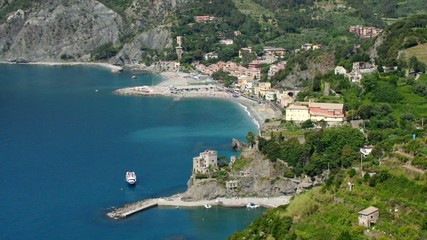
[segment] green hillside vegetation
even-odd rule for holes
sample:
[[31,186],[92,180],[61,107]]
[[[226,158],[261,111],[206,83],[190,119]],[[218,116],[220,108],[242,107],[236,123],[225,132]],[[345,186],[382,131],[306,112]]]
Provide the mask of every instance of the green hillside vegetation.
[[420,44],[416,46],[409,48],[405,50],[405,57],[408,62],[410,58],[414,56],[420,61],[425,64],[427,64],[427,43],[423,43],[425,44]]
[[[272,134],[270,139],[259,138],[258,149],[273,162],[279,159],[286,161],[291,168],[282,174],[286,177],[305,175],[311,176],[328,173],[330,177],[325,183],[296,197],[289,205],[270,210],[246,229],[233,235],[230,239],[417,239],[426,239],[427,232],[427,128],[425,123],[427,119],[427,75],[423,74],[418,78],[405,75],[406,69],[417,71],[425,71],[425,64],[412,55],[407,61],[400,60],[397,70],[386,72],[381,71],[364,76],[360,84],[352,84],[344,77],[332,73],[306,81],[306,90],[299,93],[298,101],[306,101],[313,99],[329,100],[339,99],[344,101],[348,121],[355,119],[362,120],[359,130],[350,126],[326,128],[320,123],[316,125],[321,129],[312,129],[313,123],[306,122],[301,125],[305,141],[301,142],[285,133]],[[396,22],[386,30],[386,40],[380,50],[380,54],[396,52],[408,46],[408,40],[401,41],[407,36],[417,38],[416,44],[423,43],[425,29],[424,16]],[[374,206],[380,209],[380,220],[370,229],[358,225],[358,212],[369,206]],[[360,50],[341,57],[341,62],[350,66],[355,61],[369,61],[366,51],[373,42],[365,41]],[[362,157],[358,148],[364,145],[374,145],[372,152],[368,157]],[[329,82],[332,90],[326,99],[323,95],[325,82]],[[397,54],[393,57],[386,55],[388,63],[397,63]],[[355,185],[354,191],[350,191],[348,185],[349,181]],[[363,177],[360,170],[361,159],[364,172]],[[293,122],[285,122],[285,127]]]
[[[427,237],[427,175],[416,175],[414,180],[407,175],[391,169],[387,166],[382,166],[364,166],[369,171],[376,174],[371,177],[367,173],[363,177],[353,169],[347,171],[343,170],[333,173],[325,184],[295,197],[288,206],[284,206],[274,209],[268,210],[266,214],[255,221],[245,230],[234,234],[230,239],[344,239],[348,240],[355,239],[371,239],[371,237],[378,239],[423,239]],[[374,206],[380,209],[380,219],[367,233],[365,227],[358,225],[358,212],[369,206]],[[347,182],[354,183],[354,189],[350,191]]]
[[402,59],[398,60],[399,52],[400,50],[404,50],[427,42],[427,15],[416,15],[408,18],[397,22],[391,25],[384,30],[384,43],[377,49],[379,56],[377,60],[379,66],[397,66],[406,67],[406,62]]
[[0,23],[2,23],[6,21],[6,18],[8,14],[18,10],[19,9],[26,9],[30,7],[33,2],[37,2],[38,1],[22,0],[15,0],[13,1],[4,1],[3,5],[0,4]]
[[255,19],[262,25],[266,25],[266,22],[268,22],[268,19],[272,19],[273,13],[267,9],[258,4],[251,0],[233,0],[233,2],[238,10],[244,14],[251,17]]

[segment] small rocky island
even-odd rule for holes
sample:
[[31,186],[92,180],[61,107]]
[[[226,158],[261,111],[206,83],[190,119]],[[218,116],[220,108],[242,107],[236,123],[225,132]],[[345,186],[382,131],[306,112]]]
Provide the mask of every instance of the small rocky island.
[[[288,204],[293,195],[297,194],[324,180],[323,177],[317,177],[313,179],[307,177],[303,178],[287,178],[282,175],[290,169],[285,162],[281,160],[273,162],[266,158],[263,154],[258,151],[256,145],[249,147],[239,142],[239,146],[242,150],[240,157],[232,156],[228,162],[226,157],[218,156],[217,150],[206,150],[193,158],[193,165],[192,174],[188,182],[188,188],[186,192],[163,198],[148,199],[125,205],[124,207],[115,209],[107,214],[110,218],[117,219],[121,219],[140,211],[153,207],[160,206],[191,207],[205,207],[214,205],[228,207],[244,207],[250,204],[268,208],[277,207],[281,205]],[[233,139],[233,148],[237,142]]]

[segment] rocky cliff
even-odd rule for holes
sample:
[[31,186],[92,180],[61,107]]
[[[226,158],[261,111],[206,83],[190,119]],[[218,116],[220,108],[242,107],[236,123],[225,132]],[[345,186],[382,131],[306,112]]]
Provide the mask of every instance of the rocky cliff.
[[[116,12],[96,0],[48,0],[44,1],[34,1],[29,8],[16,9],[6,14],[4,22],[0,24],[0,61],[11,61],[22,59],[29,61],[58,61],[70,59],[77,61],[85,61],[90,60],[91,54],[98,47],[106,43],[112,43],[119,47],[118,57],[126,62],[139,61],[142,49],[147,48],[160,50],[172,46],[172,41],[168,27],[164,26],[167,18],[183,1],[179,0],[157,0],[153,1],[141,0],[134,0],[130,7],[121,13]],[[0,10],[7,7],[4,1],[0,1]]]
[[[296,194],[297,190],[303,188],[312,186],[308,184],[301,185],[302,180],[291,179],[283,177],[283,172],[289,167],[282,161],[278,161],[273,163],[264,157],[258,150],[252,149],[246,149],[242,154],[239,160],[245,162],[243,169],[234,169],[228,172],[227,180],[214,178],[202,179],[197,179],[193,176],[189,181],[189,186],[183,198],[184,200],[193,201],[210,199],[211,200],[220,197],[276,197],[286,195],[292,195]],[[226,189],[225,182],[231,180],[238,180],[238,187],[234,189]]]

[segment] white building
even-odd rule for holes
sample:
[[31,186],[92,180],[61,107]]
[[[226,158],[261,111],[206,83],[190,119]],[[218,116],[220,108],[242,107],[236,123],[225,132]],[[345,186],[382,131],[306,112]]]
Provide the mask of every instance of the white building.
[[205,174],[209,173],[209,169],[210,167],[215,168],[217,167],[217,151],[213,150],[207,150],[203,152],[197,157],[193,157],[193,173],[195,174],[202,173],[200,174]]
[[364,148],[360,148],[360,153],[364,155],[364,157],[367,157],[372,151],[374,147],[375,146],[364,146]]
[[277,94],[275,90],[273,89],[268,90],[265,94],[265,100],[270,101],[276,101],[277,99]]
[[216,59],[218,58],[218,54],[213,52],[209,52],[211,53],[207,53],[204,55],[204,59],[207,60],[212,59]]
[[239,186],[239,181],[237,180],[229,180],[231,181],[227,181],[226,184],[226,189],[229,190],[233,190],[238,188]]
[[347,70],[342,66],[337,66],[334,70],[334,74],[336,75],[340,74],[341,75],[345,75],[347,74]]
[[234,43],[235,42],[231,39],[223,39],[225,40],[220,40],[220,42],[221,44],[230,45]]

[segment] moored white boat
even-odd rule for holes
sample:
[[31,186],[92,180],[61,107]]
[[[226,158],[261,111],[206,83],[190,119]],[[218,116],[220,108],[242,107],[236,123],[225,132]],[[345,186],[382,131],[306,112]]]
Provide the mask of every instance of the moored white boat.
[[135,172],[126,172],[126,182],[127,182],[132,185],[136,183],[137,180]]
[[259,205],[256,204],[251,202],[252,203],[248,203],[246,206],[247,208],[252,209],[259,208]]
[[204,207],[208,209],[212,207],[210,204],[205,204]]

